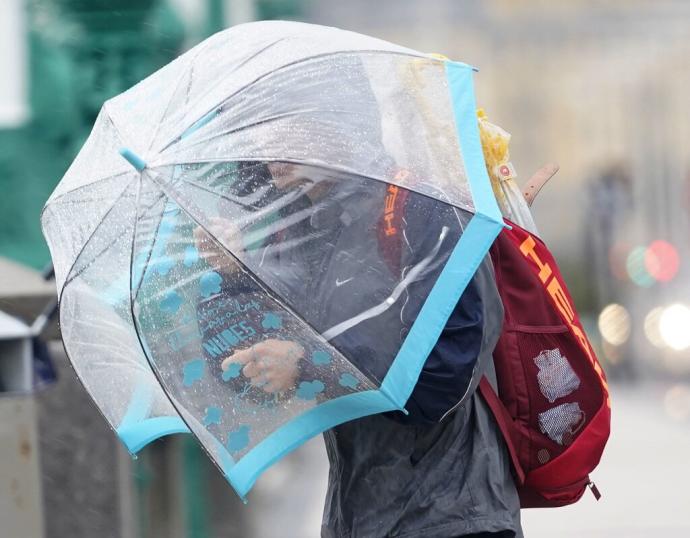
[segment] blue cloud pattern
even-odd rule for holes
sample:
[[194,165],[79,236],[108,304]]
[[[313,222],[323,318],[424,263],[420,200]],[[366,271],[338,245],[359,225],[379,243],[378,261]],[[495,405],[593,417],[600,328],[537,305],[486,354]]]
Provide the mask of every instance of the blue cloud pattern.
[[152,263],[152,272],[155,272],[162,276],[166,276],[174,266],[174,261],[168,256],[160,256],[155,259]]
[[322,392],[325,388],[324,383],[318,380],[312,381],[304,381],[300,383],[298,388],[296,392],[297,397],[306,400],[314,400],[318,394]]
[[247,447],[249,443],[249,437],[250,427],[247,425],[243,425],[236,429],[232,431],[228,434],[227,449],[232,453],[237,452]]
[[206,410],[206,415],[203,420],[203,424],[206,426],[213,424],[220,424],[222,412],[219,408],[210,406]]
[[222,376],[223,381],[228,381],[235,378],[239,377],[242,367],[241,363],[231,363],[227,369],[223,371]]
[[262,327],[265,329],[273,329],[278,330],[282,328],[282,318],[278,315],[274,313],[270,312],[265,314],[262,321]]
[[196,263],[199,258],[199,254],[197,249],[192,245],[186,247],[184,254],[184,258],[183,263],[186,267],[190,267]]
[[200,287],[202,296],[206,298],[214,294],[220,293],[221,289],[221,284],[223,280],[219,273],[211,271],[204,274],[200,279]]
[[312,353],[311,358],[312,362],[316,365],[325,365],[330,363],[332,358],[330,353],[322,350],[317,350]]
[[159,306],[161,310],[167,313],[172,314],[176,313],[183,302],[183,300],[180,296],[174,289],[168,292],[160,303]]
[[339,384],[344,387],[352,389],[356,389],[359,384],[359,380],[353,375],[349,373],[343,373],[339,379]]
[[195,359],[186,362],[183,367],[183,384],[185,387],[189,387],[202,378],[204,374],[205,362],[203,359]]

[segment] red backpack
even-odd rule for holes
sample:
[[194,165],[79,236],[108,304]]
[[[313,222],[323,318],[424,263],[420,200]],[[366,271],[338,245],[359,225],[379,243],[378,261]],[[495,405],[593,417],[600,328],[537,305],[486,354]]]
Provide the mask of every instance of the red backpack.
[[496,392],[485,376],[480,383],[480,391],[496,418],[509,450],[522,507],[546,507],[561,506],[577,502],[589,485],[596,498],[600,496],[589,475],[599,461],[610,432],[610,399],[605,375],[584,332],[555,261],[541,240],[513,223],[507,222],[512,228],[503,230],[491,249],[498,288],[505,310],[504,327],[494,352],[497,386]]

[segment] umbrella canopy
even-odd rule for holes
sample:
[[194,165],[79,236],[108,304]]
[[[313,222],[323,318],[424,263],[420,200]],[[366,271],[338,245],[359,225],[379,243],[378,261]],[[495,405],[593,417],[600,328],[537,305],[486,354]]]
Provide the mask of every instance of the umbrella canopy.
[[475,114],[472,68],[347,31],[292,22],[262,22],[238,26],[215,35],[126,92],[106,102],[85,145],[46,204],[41,220],[55,266],[63,341],[77,373],[110,424],[132,453],[162,435],[191,430],[240,495],[245,496],[262,470],[307,439],[342,422],[377,412],[403,410],[427,357],[466,286],[503,224],[486,174]]

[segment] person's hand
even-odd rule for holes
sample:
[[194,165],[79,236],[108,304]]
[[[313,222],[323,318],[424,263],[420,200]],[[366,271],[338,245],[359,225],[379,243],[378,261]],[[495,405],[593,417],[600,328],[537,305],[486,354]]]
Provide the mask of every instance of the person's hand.
[[217,270],[225,272],[231,272],[237,267],[233,259],[208,235],[210,234],[236,256],[239,257],[243,248],[240,229],[231,221],[220,217],[212,217],[209,221],[207,228],[209,233],[208,234],[201,226],[194,227],[193,234],[195,245],[201,256],[207,263]]
[[253,385],[260,386],[266,393],[274,393],[287,391],[295,386],[299,371],[298,363],[305,355],[305,349],[297,342],[275,339],[268,339],[254,345],[247,349],[238,351],[223,361],[221,367],[224,372],[234,363],[243,365],[242,374],[250,380]]

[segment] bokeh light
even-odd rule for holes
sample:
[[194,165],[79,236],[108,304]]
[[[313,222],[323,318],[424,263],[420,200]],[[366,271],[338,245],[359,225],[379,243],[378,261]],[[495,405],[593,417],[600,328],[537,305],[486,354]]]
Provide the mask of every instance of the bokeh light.
[[626,259],[626,267],[629,278],[636,284],[641,287],[649,287],[655,283],[655,278],[650,274],[645,265],[645,261],[647,249],[643,246],[637,246],[631,250]]
[[680,262],[677,250],[671,243],[661,240],[656,240],[651,243],[645,252],[644,262],[644,266],[647,272],[656,280],[660,282],[669,282],[675,277],[678,271]]
[[603,340],[601,344],[601,352],[602,354],[610,364],[615,365],[622,363],[625,358],[622,347],[610,344],[607,340]]
[[647,339],[652,345],[658,348],[665,348],[666,345],[662,337],[659,324],[661,316],[664,310],[662,307],[656,307],[647,314],[644,320],[644,332]]
[[672,349],[680,351],[690,347],[690,308],[684,305],[678,303],[665,308],[660,317],[659,322],[659,326],[660,334],[665,344]]
[[666,391],[664,398],[664,407],[667,414],[672,418],[679,421],[684,421],[690,419],[690,388],[685,385],[675,385]]
[[612,275],[619,280],[626,281],[629,279],[626,265],[627,258],[630,250],[630,244],[621,241],[618,241],[612,245],[609,251],[609,264]]
[[598,319],[598,325],[599,331],[603,339],[608,343],[615,346],[623,345],[627,341],[630,336],[631,326],[631,320],[630,315],[625,307],[616,303],[606,306],[601,312]]

